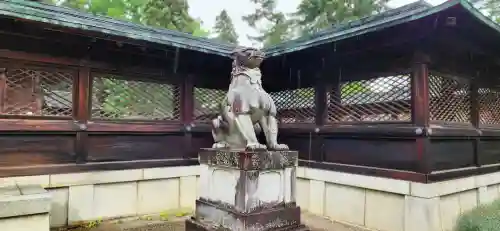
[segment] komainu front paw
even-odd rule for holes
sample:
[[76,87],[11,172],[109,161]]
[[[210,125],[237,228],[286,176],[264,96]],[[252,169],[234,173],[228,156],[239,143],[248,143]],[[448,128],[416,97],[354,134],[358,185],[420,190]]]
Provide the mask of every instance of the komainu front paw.
[[267,150],[267,146],[263,144],[256,143],[254,144],[247,144],[246,149],[248,151],[265,150]]
[[219,143],[214,143],[212,146],[213,149],[220,149],[229,148],[229,144],[225,142],[217,142]]
[[289,147],[285,144],[273,144],[275,145],[270,145],[269,148],[271,150],[289,150]]

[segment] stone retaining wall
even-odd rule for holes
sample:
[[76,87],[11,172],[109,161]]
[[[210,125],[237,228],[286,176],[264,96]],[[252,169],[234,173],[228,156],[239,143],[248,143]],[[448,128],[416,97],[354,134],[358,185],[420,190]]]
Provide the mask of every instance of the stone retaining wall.
[[186,167],[175,167],[140,169],[115,171],[89,172],[4,178],[0,178],[0,186],[4,186],[17,184],[22,185],[40,184],[52,194],[52,203],[50,215],[50,221],[51,227],[59,227],[93,220],[158,213],[168,210],[185,208],[194,210],[194,204],[197,197],[197,181],[199,173],[199,166],[190,166]]
[[[348,223],[383,231],[451,231],[459,213],[469,210],[479,204],[489,202],[500,197],[500,172],[430,184],[425,184],[399,180],[299,167],[297,171],[297,202],[302,209],[316,215],[326,217],[332,220]],[[200,166],[189,166],[187,167],[173,167],[61,174],[6,178],[0,178],[0,186],[17,184],[22,185],[40,184],[52,194],[52,207],[50,217],[51,226],[56,227],[80,223],[84,221],[158,213],[169,210],[185,208],[194,209],[195,200],[199,194],[198,180]]]
[[382,231],[451,231],[460,213],[471,209],[482,203],[487,203],[500,197],[500,172],[429,184],[425,184],[399,180],[306,168],[299,168],[297,172],[297,201],[301,208],[317,215],[326,217],[332,220],[344,222]]

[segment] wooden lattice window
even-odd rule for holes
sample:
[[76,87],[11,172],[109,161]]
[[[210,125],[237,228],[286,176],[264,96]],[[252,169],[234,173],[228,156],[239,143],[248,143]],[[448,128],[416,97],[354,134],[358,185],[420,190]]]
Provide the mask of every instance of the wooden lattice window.
[[291,123],[314,123],[316,109],[315,104],[315,92],[314,88],[302,88],[300,89],[288,90],[276,92],[271,92],[269,93],[275,104],[277,109],[277,118],[280,123],[288,124]]
[[469,80],[462,78],[439,74],[440,73],[431,73],[429,76],[429,99],[430,120],[433,121],[459,123],[470,123],[471,114],[470,87]]
[[221,90],[204,88],[200,88],[194,87],[194,98],[193,119],[196,121],[203,121],[207,122],[216,117],[219,113],[220,105],[226,95],[226,90]]
[[5,66],[6,70],[0,74],[0,114],[7,116],[39,116],[62,117],[71,117],[73,113],[73,91],[74,79],[77,72],[73,70],[56,68],[31,66],[28,65],[24,66],[17,66],[13,67]]
[[479,121],[481,125],[500,125],[500,92],[498,89],[484,88],[479,88],[478,93],[479,115]]
[[92,118],[97,119],[157,120],[168,121],[175,121],[180,120],[180,90],[178,85],[170,84],[163,81],[148,79],[133,79],[123,76],[101,73],[92,73],[92,105],[91,114]]
[[402,75],[386,76],[373,78],[366,80],[360,80],[343,82],[340,87],[340,92],[329,92],[327,101],[328,107],[328,122],[334,123],[355,122],[385,122],[389,121],[400,122],[411,122],[411,83],[409,74],[400,74]]

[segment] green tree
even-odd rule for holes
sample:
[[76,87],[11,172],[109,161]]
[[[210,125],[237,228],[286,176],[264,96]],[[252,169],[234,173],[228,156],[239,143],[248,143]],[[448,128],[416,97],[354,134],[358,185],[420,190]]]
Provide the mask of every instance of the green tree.
[[208,31],[203,29],[201,25],[201,21],[194,18],[188,14],[189,6],[187,0],[48,0],[54,4],[69,7],[94,14],[99,15],[104,15],[118,19],[131,21],[136,23],[175,30],[191,34],[195,36],[206,37],[210,34]]
[[475,6],[477,8],[487,16],[492,18],[492,19],[498,23],[500,23],[500,0],[471,0],[471,1]]
[[188,13],[188,5],[187,1],[183,0],[150,0],[145,3],[143,13],[143,17],[142,22],[147,25],[156,26],[189,33],[193,33],[192,24],[194,20]]
[[352,1],[330,0],[302,0],[293,16],[294,16],[294,21],[298,27],[301,35],[308,35],[329,27],[335,24],[350,20],[356,19],[374,14],[379,13],[387,8],[386,4],[388,0],[356,0]]
[[[250,0],[259,6],[254,13],[242,17],[242,19],[249,24],[248,25],[252,27],[258,31],[258,36],[249,36],[250,39],[257,42],[262,43],[265,47],[273,45],[292,38],[292,34],[291,21],[287,19],[285,15],[281,12],[276,11],[276,0]],[[261,27],[257,25],[263,22],[265,26]]]
[[216,16],[215,25],[213,30],[217,35],[216,39],[220,41],[229,42],[227,43],[237,44],[238,36],[235,30],[233,23],[226,10],[222,10],[218,16]]

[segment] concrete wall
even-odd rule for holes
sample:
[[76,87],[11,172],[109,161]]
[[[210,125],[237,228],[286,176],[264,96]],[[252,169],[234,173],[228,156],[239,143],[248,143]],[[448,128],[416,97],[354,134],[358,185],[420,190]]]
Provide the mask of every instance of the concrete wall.
[[482,203],[487,203],[500,197],[500,172],[430,184],[424,184],[384,178],[366,176],[307,168],[299,168],[297,175],[297,201],[303,210],[334,220],[383,231],[451,231],[459,214],[472,208]]
[[128,216],[134,216],[146,214],[152,214],[174,209],[193,209],[198,190],[197,185],[199,170],[198,166],[190,166],[188,167],[177,167],[93,172],[46,175],[6,178],[0,178],[0,186],[11,185],[16,183],[21,185],[28,184],[40,184],[52,194],[52,205],[50,217],[51,226],[56,227],[79,223],[85,221]]
[[[302,209],[314,214],[334,220],[383,231],[451,231],[456,219],[460,213],[468,210],[482,203],[486,203],[500,197],[500,172],[430,184],[424,184],[405,181],[299,167],[297,171],[296,198]],[[176,167],[77,173],[5,178],[0,178],[0,185],[25,184],[40,184],[52,194],[51,227],[57,227],[92,220],[157,213],[174,209],[194,209],[194,203],[199,191],[199,166]]]

